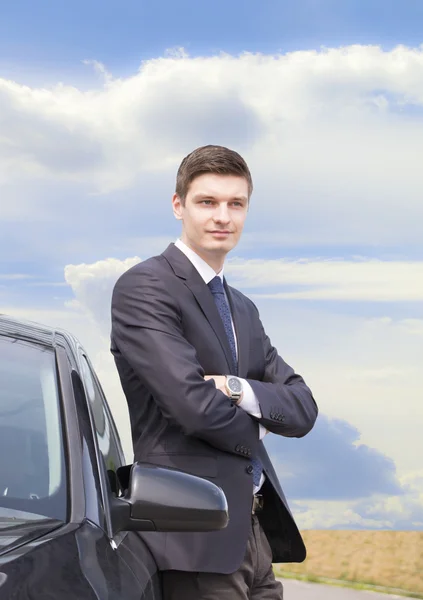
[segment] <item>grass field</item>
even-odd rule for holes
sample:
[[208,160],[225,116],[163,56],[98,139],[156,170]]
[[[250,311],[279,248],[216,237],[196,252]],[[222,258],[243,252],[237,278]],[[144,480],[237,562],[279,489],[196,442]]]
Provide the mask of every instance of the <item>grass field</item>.
[[288,563],[275,566],[275,571],[305,575],[310,579],[321,577],[394,588],[398,588],[423,595],[423,532],[381,531],[355,531],[308,530],[301,532],[307,548],[307,559],[302,563]]

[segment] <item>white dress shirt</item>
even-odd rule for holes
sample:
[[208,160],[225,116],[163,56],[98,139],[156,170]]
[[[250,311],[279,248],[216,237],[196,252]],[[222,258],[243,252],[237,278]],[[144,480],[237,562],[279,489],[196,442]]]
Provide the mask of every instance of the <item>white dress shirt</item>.
[[[217,274],[221,279],[223,284],[223,269],[218,273],[207,263],[181,240],[179,239],[174,243],[187,257],[196,269],[207,285]],[[262,416],[258,400],[254,392],[249,383],[245,379],[239,378],[242,383],[243,391],[242,401],[238,404],[244,411],[258,418]],[[259,424],[259,438],[262,439],[268,432],[265,427]],[[233,321],[231,314],[232,329],[234,334],[236,351],[238,356],[237,339]],[[254,487],[254,494],[260,489],[264,481],[264,474],[262,474],[260,485]],[[225,296],[230,311],[230,306],[225,292]]]

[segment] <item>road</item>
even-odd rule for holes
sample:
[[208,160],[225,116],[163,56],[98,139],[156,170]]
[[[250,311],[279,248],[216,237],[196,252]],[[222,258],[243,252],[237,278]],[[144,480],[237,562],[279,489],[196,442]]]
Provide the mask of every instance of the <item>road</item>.
[[383,594],[370,591],[364,591],[345,588],[305,582],[291,579],[282,579],[284,590],[284,600],[391,600],[399,598],[405,599],[400,596]]

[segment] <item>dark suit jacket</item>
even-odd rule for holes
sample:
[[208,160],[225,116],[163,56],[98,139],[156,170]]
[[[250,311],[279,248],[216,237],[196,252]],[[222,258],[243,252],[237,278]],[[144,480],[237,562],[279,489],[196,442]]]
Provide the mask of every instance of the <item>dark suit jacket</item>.
[[229,509],[229,524],[224,530],[204,533],[146,533],[141,535],[152,551],[161,570],[173,569],[189,571],[231,573],[238,569],[243,560],[251,524],[253,481],[250,457],[259,454],[267,479],[263,487],[264,509],[259,517],[272,549],[274,562],[300,562],[305,559],[306,551],[275,472],[259,435],[259,421],[271,432],[288,437],[302,437],[313,428],[318,411],[311,392],[300,375],[284,362],[272,345],[262,326],[257,309],[251,300],[225,283],[237,335],[239,364],[238,375],[248,380],[260,403],[262,418],[258,420],[232,403],[228,397],[215,387],[214,381],[204,381],[204,375],[233,374],[230,346],[211,292],[191,262],[173,243],[162,254],[144,261],[127,270],[118,280],[113,290],[111,347],[129,408],[135,460],[173,467],[211,480],[225,491]]

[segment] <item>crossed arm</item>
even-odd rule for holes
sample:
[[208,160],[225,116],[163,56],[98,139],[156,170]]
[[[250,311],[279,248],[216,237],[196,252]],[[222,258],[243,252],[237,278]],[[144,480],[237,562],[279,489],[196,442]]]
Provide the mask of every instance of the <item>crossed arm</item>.
[[260,404],[261,417],[254,417],[230,401],[198,363],[194,347],[184,338],[181,313],[176,299],[170,295],[163,282],[156,274],[144,267],[143,271],[131,269],[121,276],[115,286],[112,299],[112,336],[120,352],[130,365],[137,376],[153,396],[165,418],[181,427],[185,434],[200,438],[219,449],[237,454],[236,446],[247,445],[254,454],[259,444],[259,423],[268,430],[283,436],[302,437],[313,427],[317,414],[317,407],[310,391],[301,378],[280,358],[263,331],[263,341],[266,358],[266,367],[263,381],[247,380]]
[[[269,432],[288,437],[302,437],[310,431],[316,420],[318,412],[318,407],[310,390],[300,375],[296,374],[292,368],[285,363],[271,343],[260,321],[266,360],[265,373],[262,381],[247,379],[242,381],[249,397],[240,399],[239,406],[260,424],[260,440]],[[225,376],[206,376],[206,379],[214,379],[217,388],[226,394]]]
[[[243,390],[241,398],[235,404],[252,416],[260,419],[262,416],[259,403],[251,386],[246,379],[239,378],[243,384]],[[226,376],[218,375],[214,375],[210,376],[208,375],[203,378],[209,380],[213,379],[215,383],[216,388],[223,392],[227,396],[229,395],[226,388]],[[260,423],[259,426],[259,438],[262,440],[269,431]]]

